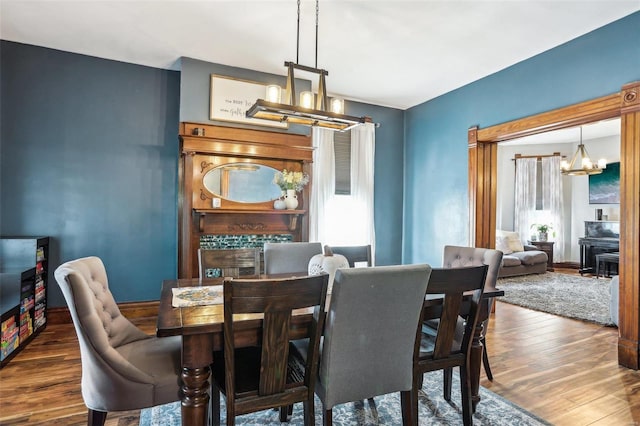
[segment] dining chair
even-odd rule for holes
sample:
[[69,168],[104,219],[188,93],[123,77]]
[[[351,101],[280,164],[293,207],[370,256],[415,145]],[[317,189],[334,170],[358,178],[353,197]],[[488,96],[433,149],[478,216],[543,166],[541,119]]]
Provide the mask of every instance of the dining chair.
[[355,263],[365,263],[366,261],[366,266],[370,267],[373,266],[372,258],[371,245],[363,245],[361,246],[330,246],[333,253],[343,255],[348,261],[351,268],[355,267]]
[[[212,368],[212,419],[214,425],[220,425],[220,392],[226,397],[226,425],[235,425],[235,416],[282,406],[281,415],[296,402],[304,402],[304,425],[314,425],[314,393],[319,347],[325,316],[325,304],[328,281],[328,274],[282,279],[224,279],[224,348],[222,352],[215,352]],[[295,330],[295,316],[291,316],[294,309],[313,308],[313,318],[309,333],[309,356],[304,360],[294,351],[290,351],[291,332]],[[234,314],[264,314],[261,347],[236,347],[236,332],[242,334],[242,323],[233,321]]]
[[[495,289],[497,280],[502,262],[503,252],[499,250],[473,247],[447,245],[444,247],[443,256],[443,267],[448,268],[488,265],[487,275],[485,283],[485,289]],[[480,342],[483,347],[483,354],[482,359],[484,368],[488,379],[493,382],[493,377],[489,361],[485,336],[489,321],[489,316],[482,324],[482,333],[480,337]],[[493,298],[490,302],[489,311],[491,311],[494,302]],[[458,330],[459,334],[463,325],[459,323]],[[450,381],[451,377],[450,370],[448,374]]]
[[314,255],[323,253],[322,244],[319,242],[292,242],[288,243],[264,243],[264,266],[266,274],[275,274],[301,272],[307,273],[309,262]]
[[88,409],[88,425],[104,425],[108,411],[118,411],[137,410],[180,400],[178,375],[181,367],[181,336],[162,338],[147,335],[122,315],[109,289],[107,275],[103,262],[97,257],[87,257],[63,263],[55,271],[55,278],[61,289],[69,309],[77,335],[80,348],[82,372],[81,389],[84,402]]
[[[431,267],[423,264],[340,269],[336,272],[334,289],[328,309],[315,391],[323,405],[323,425],[332,425],[332,408],[340,404],[367,399],[394,392],[400,392],[404,425],[414,424],[412,419],[411,400],[413,381],[413,356],[417,329],[419,324]],[[296,340],[293,344],[304,359],[307,346],[304,340]]]
[[[411,398],[411,408],[416,425],[418,420],[418,392],[421,387],[424,373],[443,369],[445,374],[444,396],[447,401],[451,401],[451,380],[447,383],[447,371],[459,366],[462,400],[463,422],[465,426],[472,424],[472,415],[471,386],[469,364],[471,345],[478,318],[488,267],[488,265],[456,268],[433,268],[427,286],[427,294],[444,294],[437,329],[433,335],[430,328],[422,325],[418,328],[413,351],[414,363],[413,391]],[[464,326],[461,334],[457,332],[461,316]],[[468,309],[462,309],[464,304],[468,304]],[[464,294],[472,291],[472,296]]]
[[208,278],[207,274],[207,270],[211,271],[209,277],[233,277],[237,278],[246,275],[257,277],[260,275],[260,252],[258,248],[243,248],[241,249],[198,249],[199,278],[201,282],[204,278]]

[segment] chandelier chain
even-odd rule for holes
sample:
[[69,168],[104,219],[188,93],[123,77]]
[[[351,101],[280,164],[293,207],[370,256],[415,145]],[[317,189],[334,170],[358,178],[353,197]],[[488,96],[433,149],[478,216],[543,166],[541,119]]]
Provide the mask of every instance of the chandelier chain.
[[315,51],[315,68],[319,67],[318,66],[318,37],[319,17],[319,0],[316,0],[316,30]]
[[300,8],[301,0],[297,0],[297,32],[296,53],[296,63],[299,64],[299,47],[300,39],[299,41],[300,35],[299,37],[300,29]]

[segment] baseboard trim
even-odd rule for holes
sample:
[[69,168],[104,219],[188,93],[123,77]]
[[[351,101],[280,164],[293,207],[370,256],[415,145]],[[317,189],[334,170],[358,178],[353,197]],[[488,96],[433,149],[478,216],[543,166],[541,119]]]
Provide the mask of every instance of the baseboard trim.
[[[147,318],[152,317],[157,317],[159,310],[159,301],[146,301],[142,302],[135,302],[119,303],[118,307],[121,312],[126,318],[131,319]],[[71,324],[72,320],[71,315],[67,307],[56,307],[47,309],[47,324]]]

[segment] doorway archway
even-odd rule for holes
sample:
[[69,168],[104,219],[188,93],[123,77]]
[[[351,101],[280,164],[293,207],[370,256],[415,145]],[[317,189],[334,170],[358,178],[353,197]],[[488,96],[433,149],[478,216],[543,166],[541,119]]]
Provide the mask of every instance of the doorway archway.
[[497,144],[501,142],[521,137],[617,117],[621,117],[620,174],[620,307],[618,350],[618,361],[620,365],[637,370],[640,368],[640,138],[640,81],[623,86],[621,92],[486,128],[473,127],[468,130],[470,243],[478,247],[493,247],[495,243],[497,194]]

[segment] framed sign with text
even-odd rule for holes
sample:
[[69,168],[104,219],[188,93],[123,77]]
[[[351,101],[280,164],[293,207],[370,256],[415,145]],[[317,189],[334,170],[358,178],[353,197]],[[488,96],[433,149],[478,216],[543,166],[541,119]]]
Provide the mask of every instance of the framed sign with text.
[[284,128],[288,128],[288,123],[284,123],[246,117],[246,111],[255,103],[257,99],[264,99],[267,84],[216,75],[212,73],[211,78],[210,103],[210,119],[213,120],[239,122],[247,124],[268,126]]

